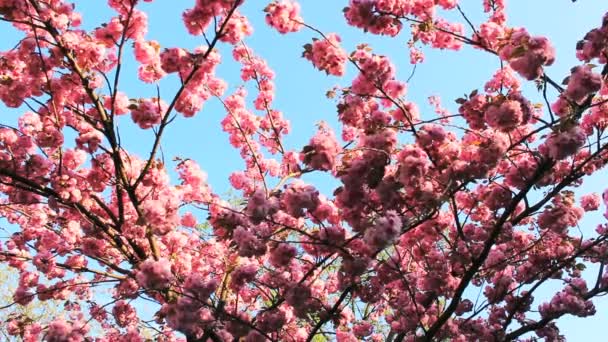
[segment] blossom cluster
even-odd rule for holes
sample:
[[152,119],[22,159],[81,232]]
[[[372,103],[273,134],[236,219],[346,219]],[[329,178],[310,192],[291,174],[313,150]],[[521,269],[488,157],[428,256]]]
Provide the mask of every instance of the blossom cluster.
[[305,45],[303,56],[307,59],[311,61],[316,68],[334,76],[340,76],[344,75],[346,66],[345,64],[348,59],[346,52],[339,46],[341,40],[339,36],[335,34],[329,34],[323,39],[313,39],[313,43]]

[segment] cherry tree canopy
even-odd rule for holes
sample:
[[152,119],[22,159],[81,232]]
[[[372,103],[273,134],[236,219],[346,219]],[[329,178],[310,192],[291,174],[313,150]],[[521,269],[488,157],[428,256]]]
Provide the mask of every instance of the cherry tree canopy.
[[[300,30],[310,34],[301,56],[317,70],[346,84],[327,93],[337,104],[334,114],[341,126],[335,130],[323,122],[305,146],[289,147],[284,138],[293,128],[275,101],[275,74],[262,55],[246,43],[254,28],[240,9],[245,0],[193,0],[181,19],[186,30],[204,43],[195,49],[162,45],[147,34],[147,16],[138,0],[107,0],[114,17],[98,27],[87,30],[75,4],[60,0],[0,0],[0,20],[8,23],[19,37],[13,48],[0,52],[0,101],[20,113],[17,125],[0,125],[0,216],[11,224],[14,233],[0,243],[0,261],[19,271],[13,306],[47,300],[64,301],[66,313],[46,324],[15,316],[4,322],[10,335],[28,341],[142,341],[152,328],[158,341],[459,341],[562,340],[556,321],[565,314],[583,317],[595,314],[594,298],[608,293],[608,224],[603,221],[577,229],[582,218],[608,200],[597,193],[575,196],[576,189],[608,163],[608,146],[605,135],[608,122],[608,14],[597,20],[571,49],[579,61],[567,75],[549,75],[544,68],[558,62],[553,44],[540,33],[509,25],[504,0],[484,0],[478,9],[485,21],[474,23],[455,0],[344,0],[344,11],[334,15],[366,33],[408,40],[411,64],[424,63],[424,51],[475,49],[502,65],[486,83],[456,101],[458,112],[452,115],[432,96],[435,113],[424,113],[407,96],[408,82],[398,78],[393,60],[363,43],[347,51],[338,33],[326,32],[302,15],[298,2],[290,0],[249,1],[264,11],[266,24],[284,36]],[[210,187],[202,166],[184,156],[165,162],[161,152],[163,138],[173,122],[202,114],[206,103],[216,101],[223,109],[221,128],[228,140],[217,141],[238,150],[244,168],[225,173],[237,197],[228,199]],[[155,136],[145,155],[134,153],[123,145],[118,122]],[[127,77],[152,86],[170,78],[179,84],[177,91],[134,98],[123,84]],[[240,68],[240,83],[230,85],[218,69],[228,59]],[[325,192],[302,176],[323,172],[339,185]],[[146,301],[157,309],[153,322],[146,318],[139,303]],[[125,62],[137,64],[137,75],[124,73]],[[539,296],[549,283],[560,285],[545,298]],[[322,12],[323,1],[307,1],[305,5]],[[524,94],[530,83],[538,88],[537,94]],[[98,288],[109,289],[109,296],[96,293]],[[583,277],[590,265],[596,273]]]

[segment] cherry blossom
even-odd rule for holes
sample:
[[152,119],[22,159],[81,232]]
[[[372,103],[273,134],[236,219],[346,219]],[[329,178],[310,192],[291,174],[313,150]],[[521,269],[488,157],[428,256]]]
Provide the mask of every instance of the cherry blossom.
[[[109,17],[90,18],[79,13],[80,5],[62,1],[0,1],[0,20],[11,24],[11,48],[0,52],[0,101],[16,115],[0,126],[0,212],[8,231],[0,239],[0,261],[17,271],[11,306],[54,300],[63,305],[61,313],[44,322],[13,315],[5,323],[9,336],[26,341],[145,341],[149,334],[157,341],[380,341],[561,340],[560,319],[568,315],[583,317],[595,315],[598,298],[608,293],[608,222],[608,190],[593,188],[608,162],[608,86],[606,82],[608,15],[588,21],[590,28],[571,49],[579,64],[564,65],[547,33],[513,26],[504,0],[485,0],[469,9],[452,0],[349,0],[336,16],[348,26],[317,27],[315,11],[327,11],[326,4],[291,0],[248,1],[238,0],[192,0],[180,18],[183,32],[196,37],[170,47],[149,28],[153,1],[108,0]],[[441,54],[445,61],[469,48],[497,66],[458,99],[430,93],[420,98],[413,72],[399,68],[408,61],[421,72]],[[297,88],[323,95],[330,106],[316,126],[289,122],[296,114],[283,97],[284,76],[269,53],[268,47],[295,61],[302,56],[320,77],[335,76],[333,89],[316,89],[314,84],[297,84]],[[177,156],[166,152],[166,138],[177,122],[204,122],[218,133],[211,146],[199,146],[195,137],[187,137]],[[234,149],[239,165],[217,176],[227,160],[195,161],[190,153],[220,146]],[[375,35],[402,48],[401,55],[393,55],[369,35]],[[220,188],[222,176],[230,190]]]

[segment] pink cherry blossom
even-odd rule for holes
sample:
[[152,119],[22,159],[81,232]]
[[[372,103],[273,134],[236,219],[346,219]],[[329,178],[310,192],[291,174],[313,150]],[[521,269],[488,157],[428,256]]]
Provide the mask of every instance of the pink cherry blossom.
[[591,211],[598,210],[601,202],[601,197],[600,195],[596,193],[591,193],[593,194],[589,194],[582,196],[580,200],[582,208],[586,211]]
[[336,76],[343,76],[345,72],[345,65],[348,58],[346,53],[340,46],[341,38],[336,34],[328,34],[322,39],[313,39],[313,43],[304,46],[305,50],[303,55],[306,59],[310,60],[315,67],[329,74]]
[[173,279],[173,275],[170,267],[171,263],[166,259],[157,260],[147,259],[139,265],[139,269],[137,272],[137,282],[142,286],[149,289],[162,289],[168,287]]
[[[608,17],[584,20],[594,26],[569,47],[583,63],[570,68],[547,37],[556,35],[540,23],[533,33],[512,23],[526,23],[501,0],[483,0],[475,6],[452,0],[348,0],[342,12],[332,13],[334,3],[290,0],[196,0],[178,16],[154,12],[158,1],[111,0],[91,11],[111,14],[97,17],[64,0],[22,2],[0,0],[0,20],[7,23],[7,48],[0,52],[0,102],[11,111],[0,126],[0,216],[7,223],[0,241],[0,261],[14,273],[7,311],[49,300],[62,311],[34,321],[26,315],[12,314],[4,321],[9,338],[36,341],[309,341],[325,338],[340,341],[481,341],[534,339],[561,340],[562,316],[588,317],[596,313],[597,298],[608,293],[608,273],[603,266],[608,252],[608,213],[592,214],[608,201],[608,192],[582,193],[599,182],[608,162],[608,88],[605,77],[608,60]],[[500,61],[481,79],[454,80],[456,69],[469,70],[499,57]],[[302,57],[312,64],[311,75],[284,72],[284,66],[297,67],[298,47],[306,43]],[[424,94],[423,85],[443,84],[467,86],[454,94]],[[183,32],[171,30],[176,45],[170,46],[155,27],[160,19],[168,27],[181,21]],[[576,23],[548,7],[545,14],[564,24],[562,30],[576,29]],[[293,103],[307,103],[315,93],[327,107],[315,114],[315,105],[293,109]],[[339,75],[339,84],[319,88],[314,78]],[[328,19],[342,17],[350,32]],[[322,115],[315,128],[306,115]],[[195,125],[192,132],[179,130],[185,124]],[[260,10],[268,27],[254,17]],[[196,36],[179,42],[181,32]],[[475,49],[474,61],[462,52]],[[209,157],[198,164],[195,153]],[[385,49],[392,44],[406,50]],[[315,26],[320,18],[328,27]],[[180,137],[178,145],[166,140]]]
[[303,20],[300,16],[299,11],[300,11],[300,7],[299,3],[292,0],[273,0],[264,10],[266,13],[266,23],[278,31],[279,33],[284,34],[291,32],[295,32],[301,29]]
[[499,54],[502,60],[509,61],[511,68],[528,80],[532,80],[541,76],[543,72],[543,66],[548,66],[552,65],[555,59],[555,50],[547,38],[532,36],[523,28],[518,28],[509,33],[509,39],[505,45],[499,50]]

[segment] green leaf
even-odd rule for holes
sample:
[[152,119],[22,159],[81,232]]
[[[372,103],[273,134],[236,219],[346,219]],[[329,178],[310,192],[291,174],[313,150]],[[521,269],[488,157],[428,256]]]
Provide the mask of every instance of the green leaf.
[[520,46],[516,48],[515,49],[509,57],[509,59],[514,58],[520,57],[524,55],[526,52],[527,51],[525,47],[521,46]]
[[323,335],[317,334],[319,335],[315,335],[311,341],[314,342],[325,342],[329,340]]

